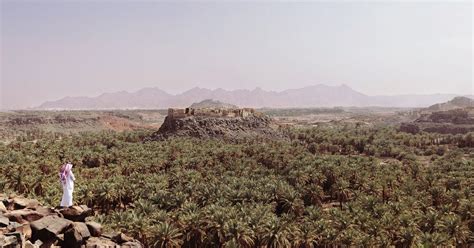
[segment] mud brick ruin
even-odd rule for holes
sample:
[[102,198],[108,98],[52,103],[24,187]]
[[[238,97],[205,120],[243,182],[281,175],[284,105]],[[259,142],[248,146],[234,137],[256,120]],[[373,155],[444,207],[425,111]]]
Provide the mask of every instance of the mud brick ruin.
[[168,117],[172,119],[177,119],[196,116],[197,117],[241,117],[258,116],[259,114],[254,109],[250,108],[229,109],[225,108],[184,108],[186,109],[168,108]]

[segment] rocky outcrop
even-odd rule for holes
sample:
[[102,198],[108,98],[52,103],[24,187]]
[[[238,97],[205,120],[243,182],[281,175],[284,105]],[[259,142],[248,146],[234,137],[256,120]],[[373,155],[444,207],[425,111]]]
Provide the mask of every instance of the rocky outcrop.
[[458,96],[460,97],[456,97],[449,101],[448,102],[435,104],[428,107],[427,110],[432,111],[444,111],[457,109],[462,108],[473,108],[474,106],[474,100],[470,98],[466,97]]
[[471,108],[461,108],[444,111],[429,112],[424,114],[411,123],[402,123],[399,129],[401,131],[409,133],[417,133],[421,131],[437,133],[448,134],[463,134],[469,132],[474,132],[474,108],[470,107]]
[[274,137],[280,134],[271,128],[272,120],[266,116],[256,116],[252,115],[247,117],[212,117],[194,116],[182,118],[171,118],[168,116],[158,131],[152,134],[148,140],[159,140],[177,136],[182,137],[213,138],[238,138],[254,136]]
[[399,131],[408,133],[412,134],[416,134],[420,132],[420,129],[418,125],[411,123],[402,123],[399,128]]
[[134,247],[138,248],[143,247],[141,243],[134,239],[122,233],[114,234],[103,234],[101,224],[91,221],[86,221],[87,217],[92,216],[93,210],[84,205],[67,208],[57,209],[43,206],[36,200],[12,195],[8,197],[0,193],[0,247],[29,248],[58,247]]

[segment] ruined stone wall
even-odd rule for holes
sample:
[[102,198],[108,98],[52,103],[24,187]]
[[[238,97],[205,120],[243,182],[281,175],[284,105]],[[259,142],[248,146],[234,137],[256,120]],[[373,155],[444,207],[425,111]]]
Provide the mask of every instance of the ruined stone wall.
[[210,117],[247,117],[256,115],[261,116],[255,110],[251,108],[233,109],[208,108],[198,109],[190,108],[182,109],[172,108],[168,108],[168,117],[175,119],[182,118],[191,116]]

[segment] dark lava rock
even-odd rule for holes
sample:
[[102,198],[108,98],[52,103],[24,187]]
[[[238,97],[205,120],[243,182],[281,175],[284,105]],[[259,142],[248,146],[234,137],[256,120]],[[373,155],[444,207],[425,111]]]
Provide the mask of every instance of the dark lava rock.
[[147,140],[162,140],[171,137],[185,137],[208,138],[241,138],[258,136],[265,137],[278,137],[281,135],[271,127],[272,119],[266,116],[231,117],[219,117],[193,116],[181,118],[171,118],[167,116],[163,124],[158,131],[152,134]]

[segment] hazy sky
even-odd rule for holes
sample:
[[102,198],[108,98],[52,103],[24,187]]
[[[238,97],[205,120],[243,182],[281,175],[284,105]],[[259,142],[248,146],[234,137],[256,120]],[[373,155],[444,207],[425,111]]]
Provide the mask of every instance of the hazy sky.
[[174,94],[195,86],[228,89],[260,87],[269,90],[296,88],[321,83],[332,85],[346,84],[358,91],[368,94],[443,93],[473,94],[472,5],[470,1],[454,3],[401,2],[369,3],[341,2],[337,3],[323,2],[300,3],[262,2],[187,3],[119,1],[13,1],[1,0],[1,82],[0,95],[3,108],[33,107],[47,100],[55,100],[65,96],[93,96],[101,93],[125,90],[133,91],[143,87],[157,87]]

